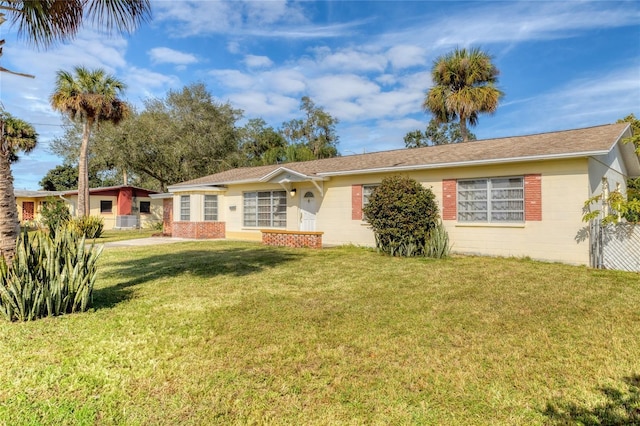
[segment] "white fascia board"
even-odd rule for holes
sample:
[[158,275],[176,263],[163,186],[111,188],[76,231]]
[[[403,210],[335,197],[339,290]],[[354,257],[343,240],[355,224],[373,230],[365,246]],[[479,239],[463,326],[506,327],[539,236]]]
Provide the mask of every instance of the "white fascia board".
[[199,190],[197,191],[223,192],[228,190],[226,189],[228,188],[219,186],[203,184],[196,184],[192,185],[180,185],[170,186],[167,188],[170,193]]
[[149,198],[154,199],[163,199],[172,198],[173,194],[169,193],[160,193],[156,194],[149,194]]
[[[313,178],[304,174],[290,169],[285,167],[279,167],[266,175],[259,179],[259,182],[267,182],[279,175],[284,173],[292,175],[300,179],[305,180],[309,180]],[[285,179],[286,182],[289,179]]]
[[595,151],[575,153],[523,157],[511,158],[506,158],[487,160],[476,160],[459,162],[441,163],[422,165],[400,166],[386,167],[367,169],[353,170],[334,172],[321,172],[317,174],[320,176],[335,176],[361,174],[391,172],[420,170],[459,167],[485,165],[526,162],[534,161],[577,158],[584,158],[597,155],[605,155],[610,151],[605,150],[601,151]]

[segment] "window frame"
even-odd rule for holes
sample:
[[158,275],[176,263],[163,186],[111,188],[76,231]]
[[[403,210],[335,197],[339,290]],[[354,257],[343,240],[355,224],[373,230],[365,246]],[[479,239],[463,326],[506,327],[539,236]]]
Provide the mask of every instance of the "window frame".
[[[525,176],[504,176],[497,177],[458,179],[456,185],[456,213],[458,223],[490,223],[495,224],[524,223],[526,216],[525,212],[526,208]],[[520,186],[515,187],[497,188],[497,181],[507,181],[516,179],[520,180]],[[482,203],[486,203],[486,209],[462,209],[462,203]],[[484,182],[486,187],[480,189],[470,188],[461,189],[461,183]],[[496,197],[498,191],[520,191],[522,195],[515,197]],[[495,206],[499,203],[519,203],[523,208],[496,209]],[[485,198],[472,199],[462,195],[466,193],[474,193],[483,194]],[[498,214],[515,215],[520,215],[521,219],[515,219],[511,218],[501,219],[494,216]],[[463,216],[472,215],[475,213],[485,214],[487,218],[479,219],[468,219]]]
[[181,195],[180,198],[180,221],[190,221],[190,216],[191,218],[190,211],[191,203],[191,199],[190,195]]
[[[267,190],[263,191],[251,191],[243,192],[243,227],[258,228],[274,228],[285,229],[287,225],[287,192],[283,190]],[[268,225],[265,220],[259,216],[268,214]]]
[[[214,194],[205,194],[203,198],[203,221],[218,221],[218,195]],[[213,206],[207,204],[212,201],[215,202]],[[213,209],[213,213],[208,211],[208,209]]]
[[[103,214],[112,214],[113,212],[113,200],[100,200],[100,213]],[[108,209],[106,206],[108,202]]]

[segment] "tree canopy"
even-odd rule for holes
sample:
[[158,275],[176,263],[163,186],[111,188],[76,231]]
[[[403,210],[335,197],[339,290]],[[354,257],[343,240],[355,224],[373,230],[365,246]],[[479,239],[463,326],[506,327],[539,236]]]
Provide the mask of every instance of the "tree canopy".
[[[57,166],[47,172],[45,176],[40,180],[39,184],[42,189],[48,191],[61,191],[78,189],[78,167],[67,163]],[[106,186],[114,186],[121,182],[111,177],[100,178],[95,170],[90,170],[89,175],[89,187],[94,188]]]
[[[407,133],[404,138],[406,148],[414,148],[463,142],[459,123],[438,123],[435,119],[431,119],[424,132],[418,129]],[[477,139],[474,133],[468,132],[468,140],[472,141]]]
[[503,97],[503,93],[496,86],[498,79],[499,70],[494,66],[489,55],[478,48],[469,49],[457,49],[436,59],[432,68],[433,87],[427,91],[423,105],[426,111],[430,112],[437,123],[448,123],[458,119],[463,142],[469,140],[467,125],[476,126],[479,113],[492,113],[496,111],[499,101]]
[[[203,83],[194,83],[180,90],[169,91],[165,97],[146,99],[142,111],[132,111],[132,115],[117,126],[103,123],[92,134],[92,142],[88,150],[90,169],[100,179],[118,179],[126,174],[129,182],[142,187],[163,191],[170,185],[235,167],[263,165],[312,160],[327,155],[337,155],[336,141],[337,137],[332,123],[337,121],[313,105],[310,99],[304,104],[311,109],[311,115],[321,115],[322,120],[310,119],[291,120],[302,124],[298,129],[306,128],[304,135],[317,134],[323,142],[316,142],[316,151],[321,156],[317,158],[306,135],[287,140],[284,129],[275,129],[260,118],[249,119],[244,126],[237,126],[242,117],[242,111],[234,108],[230,104],[216,102]],[[69,121],[63,137],[54,139],[50,149],[70,164],[76,164],[82,140],[82,127],[77,123]],[[321,124],[325,130],[316,127]]]
[[332,116],[321,107],[316,106],[314,102],[307,96],[303,96],[301,100],[300,110],[306,114],[303,119],[294,119],[287,122],[283,123],[281,131],[290,146],[305,147],[311,151],[313,158],[318,159],[334,157],[339,155],[337,147],[339,139],[335,127],[338,123],[338,119]]
[[628,143],[633,143],[636,148],[636,152],[640,155],[640,119],[636,118],[634,114],[632,113],[622,119],[618,119],[617,123],[622,123],[626,122],[630,123],[631,128],[632,136],[628,138],[623,142]]

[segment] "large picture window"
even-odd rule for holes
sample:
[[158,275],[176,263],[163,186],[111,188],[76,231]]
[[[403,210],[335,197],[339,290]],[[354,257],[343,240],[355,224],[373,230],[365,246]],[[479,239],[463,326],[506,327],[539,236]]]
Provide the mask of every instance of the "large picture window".
[[204,221],[218,221],[218,195],[204,195]]
[[182,195],[180,198],[180,220],[183,221],[189,221],[190,219],[190,196],[188,195]]
[[273,227],[286,228],[286,207],[287,203],[285,191],[262,191],[260,192],[248,192],[244,193],[243,211],[244,215],[243,225],[250,227]]
[[457,197],[458,203],[458,221],[463,222],[524,222],[524,177],[508,177],[502,178],[459,180]]

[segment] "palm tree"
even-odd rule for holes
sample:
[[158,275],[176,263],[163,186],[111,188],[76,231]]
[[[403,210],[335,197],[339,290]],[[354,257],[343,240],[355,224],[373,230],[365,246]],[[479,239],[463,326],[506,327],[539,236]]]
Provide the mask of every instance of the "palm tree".
[[[0,25],[8,20],[18,27],[18,36],[38,47],[46,48],[58,42],[68,41],[74,38],[84,22],[88,20],[110,33],[114,31],[130,33],[149,18],[151,13],[150,0],[0,0]],[[7,72],[29,77],[34,77],[27,74],[12,72],[0,66],[0,72]],[[5,40],[0,40],[1,47]],[[3,50],[0,46],[0,57]]]
[[433,87],[426,92],[423,106],[426,110],[432,113],[437,123],[447,123],[459,119],[461,135],[464,142],[470,140],[467,125],[476,126],[479,113],[493,113],[497,108],[499,101],[504,95],[496,86],[499,71],[492,63],[489,55],[477,48],[469,50],[462,48],[440,57],[435,60],[432,70]]
[[15,254],[16,242],[19,232],[19,221],[10,164],[18,160],[17,152],[28,152],[35,148],[37,141],[37,135],[33,127],[24,121],[13,117],[4,111],[0,111],[0,253],[10,265]]
[[[151,9],[149,0],[0,0],[0,26],[9,19],[18,26],[18,35],[30,42],[36,47],[45,48],[57,43],[73,39],[87,19],[108,32],[131,32],[150,17]],[[5,257],[11,259],[15,253],[17,209],[15,201],[11,202],[8,198],[14,198],[10,169],[1,167],[0,175],[0,250]],[[6,147],[5,132],[0,132],[0,146]],[[2,55],[4,40],[0,40],[0,58]],[[1,66],[0,72],[12,72]],[[11,195],[6,196],[6,189],[10,189]],[[29,77],[34,77],[21,73],[13,73]]]
[[130,115],[131,109],[126,103],[118,98],[119,94],[124,91],[126,85],[113,76],[108,74],[102,69],[89,70],[83,67],[75,67],[75,75],[63,70],[57,72],[55,90],[51,97],[51,104],[54,109],[68,115],[71,120],[77,120],[83,124],[82,140],[78,165],[79,178],[78,185],[78,217],[89,215],[89,191],[88,156],[90,136],[94,126],[102,122],[109,122],[117,124]]

